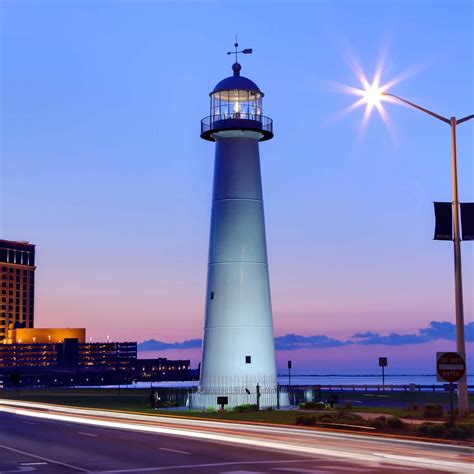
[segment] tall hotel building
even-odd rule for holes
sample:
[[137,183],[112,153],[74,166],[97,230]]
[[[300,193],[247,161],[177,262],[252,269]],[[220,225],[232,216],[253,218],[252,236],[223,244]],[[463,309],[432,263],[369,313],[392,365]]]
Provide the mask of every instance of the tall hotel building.
[[0,319],[0,343],[5,339],[9,327],[13,328],[16,324],[19,327],[32,328],[34,324],[34,283],[35,261],[35,245],[25,242],[18,242],[14,241],[0,240],[0,266],[1,296]]

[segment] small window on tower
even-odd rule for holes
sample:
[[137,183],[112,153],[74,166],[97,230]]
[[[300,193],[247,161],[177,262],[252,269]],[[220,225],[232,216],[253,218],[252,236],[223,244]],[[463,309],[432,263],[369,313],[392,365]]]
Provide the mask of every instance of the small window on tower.
[[251,364],[251,356],[245,356],[245,363],[247,364]]
[[210,295],[210,300],[213,300],[214,298],[214,292],[211,292]]

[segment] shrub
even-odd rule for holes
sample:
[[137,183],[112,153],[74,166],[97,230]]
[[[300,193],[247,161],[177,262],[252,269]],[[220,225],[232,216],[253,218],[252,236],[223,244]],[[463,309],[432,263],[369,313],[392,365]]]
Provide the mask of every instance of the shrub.
[[460,426],[464,428],[468,431],[470,435],[474,436],[474,421],[468,420],[467,421],[459,423],[459,427]]
[[322,423],[332,423],[334,422],[334,418],[329,414],[325,414],[321,416],[316,420]]
[[431,424],[431,426],[429,426],[427,430],[427,434],[430,436],[437,437],[442,437],[444,434],[445,430],[445,426],[443,424],[437,423],[439,424]]
[[474,423],[455,423],[452,427],[449,423],[444,424],[436,423],[424,423],[421,425],[419,425],[418,430],[419,432],[435,437],[444,437],[452,439],[464,440],[474,435]]
[[308,402],[304,403],[300,403],[299,406],[300,409],[317,410],[324,410],[326,406],[323,402]]
[[416,428],[418,432],[424,434],[428,434],[428,430],[432,425],[433,427],[433,423],[427,422],[425,422],[417,426],[417,428]]
[[373,419],[369,420],[369,426],[370,426],[377,429],[385,428],[387,424],[387,419],[385,416],[381,416]]
[[464,427],[460,424],[451,427],[447,427],[444,434],[446,438],[462,440],[469,438],[470,434],[469,430]]
[[346,404],[345,402],[344,408],[348,410],[352,409],[353,408],[353,404],[349,402],[347,402]]
[[391,429],[402,429],[405,425],[401,419],[397,417],[391,417],[387,419],[387,427]]
[[205,412],[210,413],[216,413],[218,410],[216,408],[212,407],[208,407],[205,411]]
[[428,404],[423,407],[423,416],[427,418],[439,418],[443,417],[443,409],[441,405],[437,404]]
[[314,425],[316,421],[316,417],[312,416],[305,415],[301,415],[296,418],[296,424],[301,425],[307,426]]
[[258,405],[252,404],[243,404],[241,405],[235,406],[233,409],[234,412],[249,412],[258,411],[257,406]]
[[346,424],[359,425],[364,426],[367,424],[365,420],[360,416],[358,415],[350,414],[346,413],[337,419],[337,423]]

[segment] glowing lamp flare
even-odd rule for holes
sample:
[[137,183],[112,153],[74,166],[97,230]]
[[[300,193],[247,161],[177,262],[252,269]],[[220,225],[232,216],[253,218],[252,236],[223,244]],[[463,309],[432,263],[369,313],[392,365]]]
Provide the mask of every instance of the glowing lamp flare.
[[368,85],[364,92],[364,96],[363,96],[367,104],[373,106],[378,106],[383,98],[383,89],[379,87],[375,84],[371,84],[373,85]]
[[365,109],[362,124],[362,129],[366,128],[373,109],[376,109],[394,139],[394,128],[386,111],[383,106],[383,101],[393,102],[393,100],[387,92],[392,87],[401,81],[404,77],[400,76],[384,84],[381,84],[381,66],[378,67],[372,81],[368,81],[366,76],[358,65],[355,64],[354,70],[362,86],[358,88],[339,84],[337,88],[346,93],[359,96],[359,99],[340,113],[339,116],[343,116],[359,107],[365,106]]

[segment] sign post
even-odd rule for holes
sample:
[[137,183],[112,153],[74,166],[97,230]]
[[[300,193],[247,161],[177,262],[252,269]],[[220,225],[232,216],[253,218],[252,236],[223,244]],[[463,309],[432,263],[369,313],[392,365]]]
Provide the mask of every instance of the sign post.
[[385,368],[388,364],[388,358],[386,357],[379,357],[379,365],[382,369],[382,381],[383,391],[385,391],[385,379],[384,370]]
[[290,388],[291,384],[291,374],[292,362],[290,359],[288,362],[288,385]]
[[450,392],[450,422],[452,425],[454,421],[453,398],[453,382],[464,382],[466,379],[466,366],[464,353],[454,352],[436,352],[437,368],[437,380],[443,382],[449,382]]

